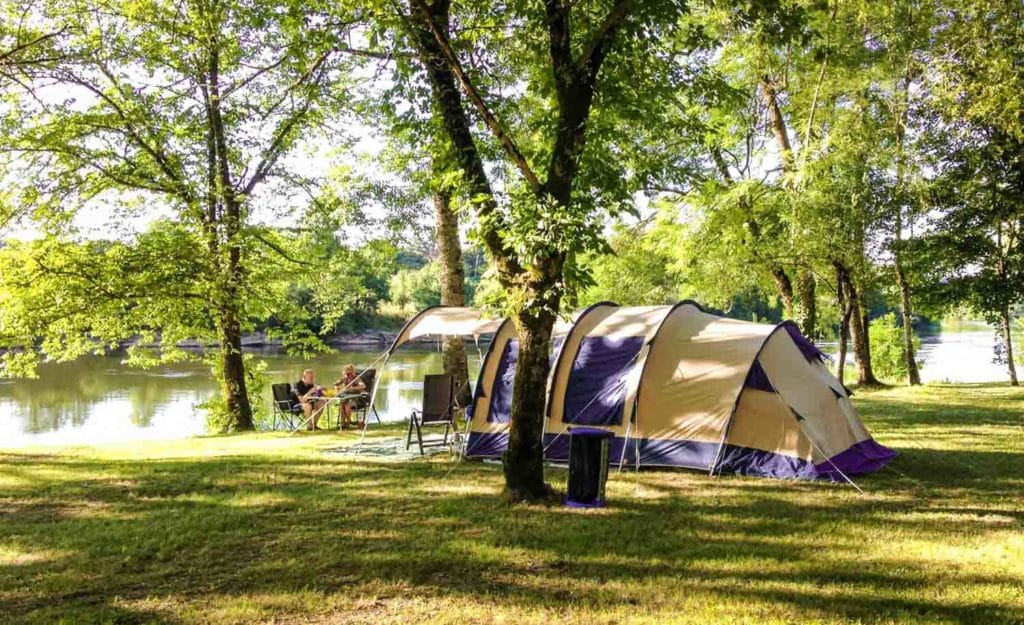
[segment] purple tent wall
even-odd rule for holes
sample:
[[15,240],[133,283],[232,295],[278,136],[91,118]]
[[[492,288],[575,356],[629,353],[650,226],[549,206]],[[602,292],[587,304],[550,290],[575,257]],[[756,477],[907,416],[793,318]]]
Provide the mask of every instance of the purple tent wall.
[[774,393],[775,389],[768,378],[766,373],[758,360],[755,360],[750,369],[744,384],[745,387]]
[[825,359],[827,356],[811,341],[804,336],[794,324],[787,322],[784,325],[787,332],[806,359],[810,360],[815,359]]
[[512,403],[513,387],[516,369],[519,346],[518,340],[510,340],[506,345],[501,355],[492,391],[489,411],[487,417],[487,422],[498,423],[509,423]]
[[616,425],[621,423],[626,391],[623,381],[629,372],[631,364],[643,344],[643,337],[629,337],[622,339],[614,339],[606,337],[584,337],[572,365],[564,400],[563,423],[593,425]]

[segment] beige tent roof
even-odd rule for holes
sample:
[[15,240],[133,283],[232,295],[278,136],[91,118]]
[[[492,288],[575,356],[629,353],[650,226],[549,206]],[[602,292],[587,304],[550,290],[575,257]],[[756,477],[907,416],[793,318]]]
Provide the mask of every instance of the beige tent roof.
[[475,336],[496,332],[504,319],[486,315],[480,311],[466,307],[437,306],[423,310],[407,322],[395,339],[388,351],[391,352],[410,340],[420,337],[432,335],[451,336]]

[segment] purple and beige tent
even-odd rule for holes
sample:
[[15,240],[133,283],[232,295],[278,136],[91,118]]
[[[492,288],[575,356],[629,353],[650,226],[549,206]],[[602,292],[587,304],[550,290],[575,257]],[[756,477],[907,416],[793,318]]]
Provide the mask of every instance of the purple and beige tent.
[[[709,312],[690,300],[671,306],[621,307],[612,303],[599,303],[576,315],[572,323],[559,328],[554,341],[544,440],[548,460],[565,461],[568,453],[568,427],[579,426],[602,428],[613,432],[611,459],[621,466],[671,466],[769,477],[847,479],[847,475],[877,471],[894,457],[896,453],[873,440],[849,400],[849,391],[825,368],[824,355],[789,322],[771,326],[726,318]],[[506,448],[518,343],[513,324],[507,320],[498,325],[482,363],[473,398],[466,457],[498,457]]]

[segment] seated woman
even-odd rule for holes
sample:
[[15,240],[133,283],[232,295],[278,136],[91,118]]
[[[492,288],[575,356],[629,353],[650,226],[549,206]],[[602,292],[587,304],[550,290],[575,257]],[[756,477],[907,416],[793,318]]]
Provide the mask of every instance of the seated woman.
[[306,419],[307,429],[312,430],[317,429],[317,422],[323,410],[323,387],[315,384],[315,372],[311,369],[305,369],[302,374],[299,381],[294,384],[293,391]]
[[[339,393],[359,393],[367,391],[367,386],[359,376],[353,364],[347,364],[343,369],[342,377],[334,384],[335,391]],[[339,401],[339,421],[342,429],[348,429],[352,426],[362,427],[362,424],[352,423],[352,406],[350,400]]]

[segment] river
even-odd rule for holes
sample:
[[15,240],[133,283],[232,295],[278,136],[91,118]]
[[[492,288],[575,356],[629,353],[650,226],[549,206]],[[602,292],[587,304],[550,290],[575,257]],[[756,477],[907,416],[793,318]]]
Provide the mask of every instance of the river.
[[[206,433],[204,413],[194,407],[216,391],[208,366],[198,363],[182,363],[145,370],[125,366],[118,355],[83,358],[71,363],[46,363],[40,366],[37,380],[0,380],[0,447],[12,448],[40,444],[80,445],[141,440],[162,440],[200,435]],[[925,381],[966,382],[1006,381],[1006,367],[992,363],[994,332],[982,326],[970,325],[924,337],[920,354],[923,359],[922,377]],[[376,402],[378,412],[385,421],[404,420],[420,401],[423,375],[442,371],[440,354],[435,351],[403,349],[394,355],[383,374]],[[270,350],[257,354],[267,362],[267,374],[272,382],[296,381],[304,368],[314,368],[321,383],[335,381],[346,362],[360,367],[370,364],[379,354],[372,352],[342,352],[304,360]],[[471,375],[475,375],[479,357],[470,347]],[[271,402],[269,386],[264,396],[264,408],[269,414]]]

